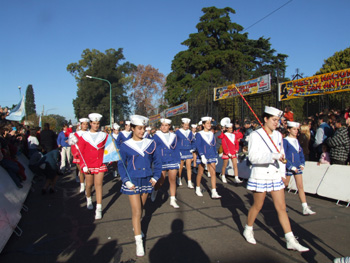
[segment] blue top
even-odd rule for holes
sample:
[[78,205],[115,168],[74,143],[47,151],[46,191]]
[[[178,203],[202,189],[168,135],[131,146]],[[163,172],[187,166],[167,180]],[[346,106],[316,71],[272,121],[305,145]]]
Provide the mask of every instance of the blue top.
[[161,156],[162,164],[175,163],[180,163],[181,159],[180,154],[180,152],[177,146],[178,143],[176,135],[173,133],[169,133],[169,142],[163,132],[159,131],[157,131],[153,138],[157,145],[157,148],[159,148]]
[[189,131],[189,134],[187,138],[179,129],[175,133],[177,137],[177,147],[181,153],[183,151],[188,151],[196,149],[195,148],[195,140],[192,131]]
[[121,147],[121,144],[132,137],[132,132],[131,132],[127,135],[125,135],[129,132],[124,131],[120,131],[122,132],[119,132],[117,139],[115,141],[118,149],[122,148]]
[[[137,142],[132,139],[123,142],[120,148],[120,154],[122,161],[118,161],[118,169],[123,183],[130,181],[128,174],[131,178],[142,178],[153,177],[156,181],[160,178],[162,170],[161,156],[160,149],[156,144],[154,140],[147,139]],[[123,164],[125,164],[127,171],[127,173],[125,169]],[[153,172],[152,169],[152,163],[153,165]]]
[[195,140],[195,144],[198,152],[200,156],[204,155],[207,159],[217,158],[218,156],[216,149],[216,141],[214,135],[211,131],[207,132],[201,131],[197,133],[196,132]]
[[[305,166],[305,160],[302,148],[301,148],[299,143],[297,139],[294,139],[287,137],[283,139],[283,145],[285,153],[285,157],[287,161],[286,167],[287,171],[292,171],[293,166],[294,167],[299,168],[299,166]],[[294,142],[296,147],[298,148],[294,147]]]
[[57,144],[62,146],[63,147],[70,147],[70,145],[66,142],[68,139],[68,137],[66,137],[64,132],[62,131],[61,131],[58,136],[57,140]]

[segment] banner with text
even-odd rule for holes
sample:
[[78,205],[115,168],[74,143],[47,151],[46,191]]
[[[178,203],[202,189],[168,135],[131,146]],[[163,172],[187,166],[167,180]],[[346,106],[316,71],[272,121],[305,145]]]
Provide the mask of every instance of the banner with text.
[[188,113],[188,102],[186,102],[179,105],[166,109],[164,112],[166,118],[171,117],[176,115]]
[[233,97],[239,96],[239,94],[235,88],[235,85],[243,95],[251,95],[270,91],[271,89],[271,83],[270,76],[269,74],[260,77],[239,83],[230,85],[227,86],[214,88],[214,101],[225,99]]
[[150,116],[149,119],[149,124],[150,126],[154,126],[154,124],[155,124],[160,120],[161,116],[162,115],[158,114],[156,115]]
[[291,81],[286,82],[279,84],[279,101],[294,99],[308,96],[312,96],[328,94],[333,94],[331,93],[350,91],[350,69],[341,70],[328,73]]

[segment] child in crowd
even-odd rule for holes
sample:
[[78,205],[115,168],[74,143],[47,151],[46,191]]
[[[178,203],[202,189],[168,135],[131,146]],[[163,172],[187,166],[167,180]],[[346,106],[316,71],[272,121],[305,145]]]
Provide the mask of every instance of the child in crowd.
[[322,153],[320,157],[319,162],[318,161],[317,165],[324,164],[330,164],[330,157],[327,145],[323,144],[325,145],[322,145]]

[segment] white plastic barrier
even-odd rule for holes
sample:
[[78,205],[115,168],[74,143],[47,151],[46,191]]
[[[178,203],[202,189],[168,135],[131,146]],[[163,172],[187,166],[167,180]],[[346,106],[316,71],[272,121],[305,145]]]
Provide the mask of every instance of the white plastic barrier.
[[333,199],[340,200],[346,202],[350,202],[350,187],[349,189],[350,181],[350,166],[340,165],[331,165],[329,168],[317,190],[318,195]]

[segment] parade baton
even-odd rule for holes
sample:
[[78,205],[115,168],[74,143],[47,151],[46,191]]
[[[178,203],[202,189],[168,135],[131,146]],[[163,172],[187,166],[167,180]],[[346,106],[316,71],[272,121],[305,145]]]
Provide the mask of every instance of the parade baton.
[[[280,152],[280,150],[279,150],[274,142],[268,133],[260,120],[256,114],[247,101],[244,97],[242,93],[239,90],[236,85],[233,85],[235,89],[236,89],[239,94],[250,110],[253,114],[256,119],[262,128],[265,132],[268,137],[277,151],[279,154]],[[286,164],[287,162],[288,161],[284,158],[282,162],[282,163]]]
[[73,133],[72,136],[69,136],[68,143],[68,144],[73,145],[75,146],[79,153],[86,167],[88,167],[79,148],[77,143],[78,141],[78,139]]

